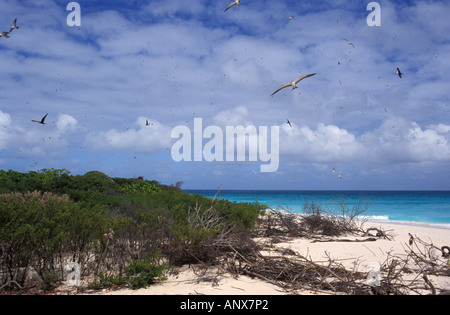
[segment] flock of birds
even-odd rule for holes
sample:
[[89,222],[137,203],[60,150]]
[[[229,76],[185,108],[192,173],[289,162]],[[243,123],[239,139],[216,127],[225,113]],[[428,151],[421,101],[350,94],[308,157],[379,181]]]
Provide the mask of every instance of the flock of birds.
[[[280,87],[274,92],[272,93],[272,97],[273,96],[282,90],[289,87],[292,87],[292,91],[298,88],[297,84],[301,81],[307,78],[313,77],[314,76],[318,74],[316,73],[311,73],[313,74],[309,74],[301,76],[295,80],[285,84]],[[229,4],[224,11],[225,12],[227,11],[234,6],[236,6],[240,7],[240,0],[235,0],[235,1]],[[353,47],[354,48],[356,48],[353,42],[345,38],[341,38],[348,43],[347,44]],[[403,74],[399,68],[397,68],[396,72],[398,76],[399,76],[401,80],[403,78]],[[286,124],[288,124],[292,129],[292,124],[288,118]],[[296,17],[292,16],[289,16],[289,20],[292,20]],[[333,167],[332,174],[336,173],[336,169],[334,168]],[[342,179],[342,174],[338,174],[339,179]],[[341,64],[338,60],[338,64],[340,65]],[[385,107],[385,112],[387,112],[387,110]]]
[[[273,91],[272,96],[273,96],[285,88],[292,87],[292,91],[298,88],[297,84],[303,80],[317,75],[317,73],[313,73],[301,76],[295,80],[281,86],[274,92]],[[17,17],[13,22],[11,27],[9,31],[5,31],[0,33],[0,37],[10,38],[10,34],[13,30],[21,28],[17,24]],[[224,12],[228,11],[232,7],[236,6],[240,7],[240,0],[236,0],[231,3],[225,8]],[[40,124],[45,126],[45,121],[48,115],[48,113],[39,120],[32,120],[32,122]],[[355,49],[355,46],[349,39],[344,38],[342,39]],[[404,75],[398,67],[396,73],[401,79]],[[288,118],[287,123],[290,127],[293,127],[291,123]],[[150,121],[146,120],[146,126],[150,126]],[[292,20],[296,17],[292,16],[289,16],[289,20]],[[339,173],[339,179],[342,179],[342,175]],[[334,167],[332,173],[336,173],[335,168]],[[340,64],[340,62],[337,63]]]

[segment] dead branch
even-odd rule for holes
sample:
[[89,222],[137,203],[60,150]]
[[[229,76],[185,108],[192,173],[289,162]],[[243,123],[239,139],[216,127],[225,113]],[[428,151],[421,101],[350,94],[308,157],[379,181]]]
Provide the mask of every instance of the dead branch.
[[356,242],[360,243],[365,242],[374,242],[378,240],[379,239],[375,238],[371,237],[372,238],[360,239],[353,239],[355,240],[347,239],[334,239],[316,240],[312,241],[312,243],[329,242]]

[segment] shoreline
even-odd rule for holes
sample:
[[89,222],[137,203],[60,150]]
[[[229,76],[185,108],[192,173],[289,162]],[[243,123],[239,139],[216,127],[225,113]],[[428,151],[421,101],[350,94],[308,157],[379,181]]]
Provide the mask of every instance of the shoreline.
[[408,226],[415,226],[420,227],[437,229],[446,230],[450,230],[450,223],[438,223],[430,222],[412,221],[390,220],[385,220],[369,219],[368,218],[367,223],[371,223],[378,224],[376,223],[385,224],[399,225]]
[[[210,198],[214,197],[227,200],[234,202],[259,202],[266,205],[270,209],[284,209],[296,214],[302,214],[302,203],[306,201],[311,201],[325,207],[324,210],[332,210],[335,205],[335,201],[342,199],[350,205],[360,202],[363,204],[367,203],[370,207],[361,217],[366,219],[390,223],[391,222],[397,222],[408,225],[430,225],[446,229],[450,229],[450,191],[446,190],[243,190],[221,189],[217,190],[205,189],[184,189],[186,193],[203,195]],[[400,203],[412,197],[420,197],[410,202],[416,203],[417,200],[421,206],[412,208],[411,211],[403,209],[390,209],[390,199],[395,198],[395,200],[400,199]],[[438,211],[434,214],[425,210],[429,205],[433,209],[438,204]],[[423,196],[427,201],[423,204],[420,203]],[[428,200],[428,199],[430,193],[434,199]],[[434,197],[441,198],[435,201]],[[386,202],[385,197],[390,198]]]
[[[328,263],[329,258],[341,264],[349,270],[355,270],[368,273],[372,264],[382,264],[393,257],[404,257],[411,236],[431,243],[438,247],[445,246],[450,246],[450,229],[440,229],[436,227],[367,221],[363,227],[367,228],[373,226],[388,231],[393,240],[381,239],[371,242],[347,242],[342,239],[332,239],[334,241],[316,242],[312,239],[304,238],[293,238],[272,244],[274,249],[282,249],[308,258],[315,262]],[[333,294],[333,292],[315,292],[304,290],[292,292],[286,291],[272,283],[246,275],[236,275],[220,272],[214,268],[201,271],[200,266],[183,266],[178,269],[176,273],[168,276],[167,280],[145,289],[135,290],[124,289],[113,291],[105,291],[91,293],[97,295],[253,295],[280,295],[297,294],[301,295],[322,294]],[[431,276],[430,279],[434,286],[442,291],[450,291],[450,276]],[[268,242],[268,238],[253,238],[258,243]],[[269,256],[279,254],[275,251],[264,253]],[[417,274],[405,275],[407,279],[417,277]]]

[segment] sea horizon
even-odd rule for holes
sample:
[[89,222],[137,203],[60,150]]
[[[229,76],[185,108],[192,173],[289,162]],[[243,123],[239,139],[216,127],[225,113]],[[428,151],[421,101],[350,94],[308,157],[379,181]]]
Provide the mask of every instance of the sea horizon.
[[384,190],[376,189],[362,189],[358,190],[352,189],[345,190],[323,189],[325,190],[313,189],[302,189],[298,190],[292,189],[211,189],[181,189],[185,192],[198,191],[214,191],[219,192],[246,191],[246,192],[250,191],[257,192],[295,192],[446,192],[450,193],[450,188],[449,190],[445,189],[429,189],[431,190],[423,189],[401,189],[397,190],[389,189]]
[[332,210],[337,206],[338,202],[343,200],[350,208],[358,204],[367,205],[367,209],[361,217],[371,221],[401,224],[423,225],[450,229],[450,191],[446,190],[237,190],[185,189],[186,193],[197,194],[212,198],[224,199],[234,202],[257,202],[264,204],[273,209],[285,209],[297,213],[303,213],[303,205],[307,202],[313,202],[326,210]]

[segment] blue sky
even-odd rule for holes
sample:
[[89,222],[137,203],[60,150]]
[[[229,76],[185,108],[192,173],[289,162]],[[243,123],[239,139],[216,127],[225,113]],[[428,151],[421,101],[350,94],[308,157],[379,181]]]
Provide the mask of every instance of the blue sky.
[[[435,189],[450,190],[450,108],[448,71],[450,67],[450,3],[446,1],[378,1],[381,7],[381,27],[369,27],[366,22],[368,1],[334,1],[246,0],[224,12],[231,0],[104,1],[100,0],[77,1],[81,8],[81,27],[69,27],[66,22],[68,1],[1,1],[0,31],[8,31],[15,17],[20,29],[12,31],[11,38],[0,38],[0,168],[27,172],[44,168],[64,168],[77,175],[96,169],[110,176],[131,177],[141,176],[168,184],[184,181],[184,188],[201,189],[261,189],[338,189]],[[280,126],[280,164],[277,173],[260,173],[260,162],[174,162],[170,150],[176,141],[170,137],[175,126],[186,126],[192,130],[194,118],[202,118],[204,126]],[[302,81],[297,90],[286,89],[272,97],[272,93],[281,85],[309,73],[318,73],[315,77]],[[49,112],[45,126],[30,122],[41,118]],[[395,74],[398,66],[404,74],[403,80]],[[347,44],[342,38],[351,40],[356,48]]]

